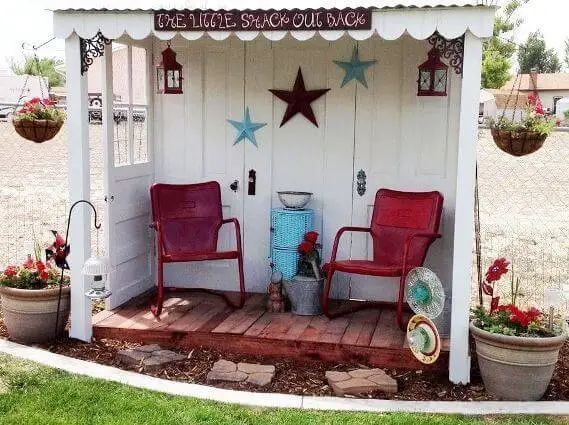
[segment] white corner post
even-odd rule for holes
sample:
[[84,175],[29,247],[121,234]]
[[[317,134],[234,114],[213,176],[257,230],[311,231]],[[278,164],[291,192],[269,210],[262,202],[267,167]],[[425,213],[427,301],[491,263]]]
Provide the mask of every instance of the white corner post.
[[[87,74],[81,75],[80,37],[74,33],[65,40],[65,46],[67,101],[68,172],[69,186],[69,197],[71,204],[82,199],[89,200],[90,196],[89,130],[88,123],[88,99]],[[69,240],[72,248],[69,258],[71,273],[71,322],[70,337],[89,342],[92,336],[91,315],[91,302],[85,295],[89,285],[87,279],[82,274],[83,265],[90,254],[90,237],[92,210],[86,205],[79,204],[74,210],[71,219]]]
[[451,382],[465,384],[470,381],[469,328],[471,275],[472,271],[472,250],[474,227],[473,217],[474,203],[475,175],[478,130],[477,123],[481,74],[482,41],[467,30],[465,35],[460,107],[455,219],[453,258],[451,325],[451,340],[449,370],[449,378]]

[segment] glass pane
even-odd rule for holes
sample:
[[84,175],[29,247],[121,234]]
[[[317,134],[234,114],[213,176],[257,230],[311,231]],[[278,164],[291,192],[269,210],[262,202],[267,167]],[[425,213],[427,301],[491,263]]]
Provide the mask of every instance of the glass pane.
[[164,90],[164,70],[163,68],[159,68],[158,70],[157,68],[157,76],[156,85],[157,91],[161,91],[160,92]]
[[[129,103],[128,77],[127,72],[128,57],[127,46],[125,45],[113,42],[113,89],[115,100],[115,102],[124,103]],[[88,91],[92,91],[91,87]]]
[[147,79],[146,56],[146,51],[144,48],[133,46],[132,49],[132,72],[133,98],[132,103],[137,104],[147,104]]
[[446,91],[446,87],[447,71],[445,70],[436,70],[435,73],[435,83],[434,90],[438,92],[444,92]]
[[120,107],[122,108],[114,108],[113,114],[114,122],[114,165],[116,166],[129,165],[128,148],[128,108]]
[[175,70],[174,73],[175,87],[178,88],[179,88],[181,84],[180,83],[180,72],[179,70]]
[[133,157],[134,163],[141,163],[148,162],[148,152],[147,129],[147,110],[144,108],[133,108]]
[[167,87],[169,88],[173,88],[177,87],[176,84],[175,80],[174,71],[172,70],[168,70],[167,73]]
[[430,71],[421,71],[420,76],[420,89],[423,90],[430,90],[430,85],[431,75]]

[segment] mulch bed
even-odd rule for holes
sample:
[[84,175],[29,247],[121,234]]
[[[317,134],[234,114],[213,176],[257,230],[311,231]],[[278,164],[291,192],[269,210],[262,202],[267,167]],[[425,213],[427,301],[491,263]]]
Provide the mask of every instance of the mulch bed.
[[[119,350],[135,347],[139,344],[110,339],[95,340],[90,344],[66,338],[62,338],[57,344],[41,345],[40,347],[59,354],[134,371],[161,378],[177,381],[211,385],[221,388],[263,392],[281,393],[303,395],[329,396],[333,394],[324,377],[326,370],[336,370],[341,371],[366,366],[359,364],[339,364],[320,361],[304,361],[245,355],[208,349],[198,349],[178,352],[187,355],[187,360],[167,366],[156,372],[147,372],[134,367],[128,367],[118,363],[116,354]],[[397,394],[376,393],[367,395],[367,398],[409,400],[430,400],[471,401],[492,400],[492,396],[486,395],[477,367],[474,356],[471,384],[465,386],[450,384],[446,373],[397,370],[386,370],[388,374],[398,381],[399,390]],[[276,365],[276,374],[272,383],[261,388],[242,383],[208,383],[205,377],[215,361],[221,358],[233,361]],[[569,341],[562,349],[555,373],[543,400],[569,400]],[[0,317],[0,337],[7,337],[7,333]]]

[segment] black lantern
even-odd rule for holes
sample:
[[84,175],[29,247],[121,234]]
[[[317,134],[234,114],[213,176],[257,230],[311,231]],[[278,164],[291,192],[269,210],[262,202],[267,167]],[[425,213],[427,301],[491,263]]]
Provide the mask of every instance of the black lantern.
[[447,96],[447,88],[448,66],[440,60],[440,51],[434,47],[428,52],[428,60],[419,66],[418,92],[418,96]]
[[182,65],[176,61],[176,54],[169,46],[161,53],[162,59],[160,63],[156,66],[156,85],[158,94],[183,94],[182,85],[183,78],[182,73]]

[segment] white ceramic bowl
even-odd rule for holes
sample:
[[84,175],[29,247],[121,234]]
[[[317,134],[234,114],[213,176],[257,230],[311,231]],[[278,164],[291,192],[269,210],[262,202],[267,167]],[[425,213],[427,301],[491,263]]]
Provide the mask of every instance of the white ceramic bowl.
[[309,192],[287,191],[280,191],[277,192],[279,199],[283,205],[287,208],[292,209],[301,209],[305,207],[311,199],[313,193]]

